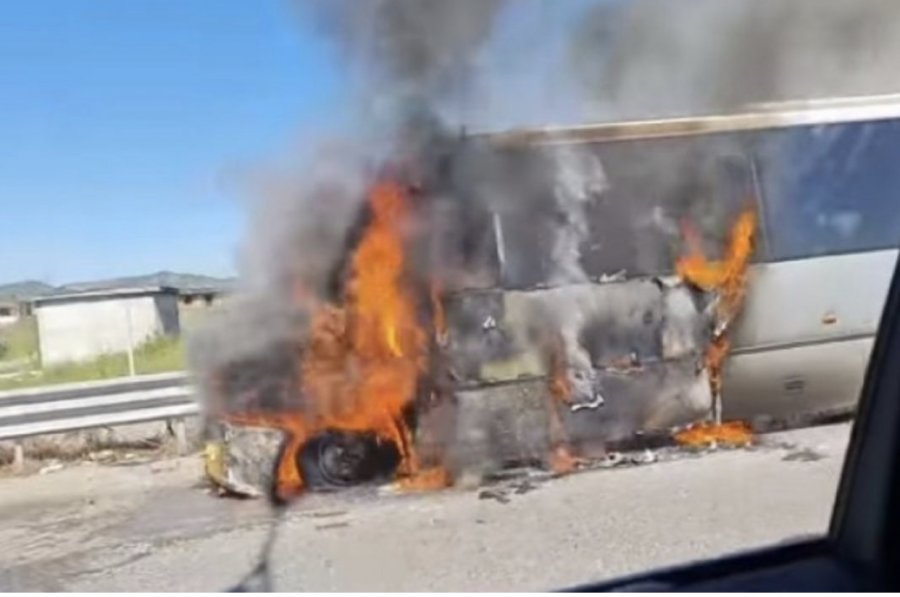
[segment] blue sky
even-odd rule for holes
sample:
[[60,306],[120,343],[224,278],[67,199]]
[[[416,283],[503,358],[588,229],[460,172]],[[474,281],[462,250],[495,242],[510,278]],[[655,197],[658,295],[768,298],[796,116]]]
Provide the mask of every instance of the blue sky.
[[245,203],[227,180],[245,164],[257,164],[308,131],[320,129],[333,119],[345,95],[334,52],[284,0],[232,2],[217,0],[137,0],[102,2],[94,0],[31,0],[6,4],[0,14],[0,234],[5,252],[0,262],[0,283],[30,277],[56,283],[149,272],[164,269],[221,275],[232,274],[236,245],[243,231]]
[[[35,278],[54,284],[167,270],[232,276],[237,246],[244,232],[248,197],[235,182],[248,167],[262,166],[347,121],[352,94],[348,73],[333,45],[319,34],[296,0],[33,0],[6,4],[0,14],[0,240],[5,251],[0,259],[0,283]],[[482,74],[488,83],[465,116],[476,127],[512,126],[560,114],[565,93],[554,64],[561,46],[548,43],[551,31],[564,34],[582,9],[599,0],[518,0],[507,5],[505,28],[488,47]]]

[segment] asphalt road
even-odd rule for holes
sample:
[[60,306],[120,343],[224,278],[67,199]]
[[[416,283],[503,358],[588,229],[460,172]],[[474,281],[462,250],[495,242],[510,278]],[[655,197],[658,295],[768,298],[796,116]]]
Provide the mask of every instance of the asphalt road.
[[[420,495],[377,495],[372,489],[335,495],[310,495],[295,506],[281,523],[270,561],[275,590],[528,590],[558,588],[824,532],[828,523],[850,426],[835,425],[765,436],[755,448],[690,455],[659,452],[656,462],[584,472],[562,478],[506,481],[493,493],[459,489]],[[206,591],[224,589],[236,583],[253,567],[270,523],[266,504],[213,497],[199,483],[200,465],[196,457],[125,466],[76,465],[45,475],[0,480],[0,590],[157,591]]]

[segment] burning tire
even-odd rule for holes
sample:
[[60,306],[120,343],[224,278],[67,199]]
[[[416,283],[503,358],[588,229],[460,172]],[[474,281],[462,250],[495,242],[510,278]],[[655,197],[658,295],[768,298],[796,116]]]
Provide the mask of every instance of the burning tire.
[[306,486],[311,489],[328,489],[362,484],[392,478],[400,460],[400,453],[392,443],[381,440],[371,433],[360,433],[329,430],[311,439],[297,455],[297,465],[304,479]]

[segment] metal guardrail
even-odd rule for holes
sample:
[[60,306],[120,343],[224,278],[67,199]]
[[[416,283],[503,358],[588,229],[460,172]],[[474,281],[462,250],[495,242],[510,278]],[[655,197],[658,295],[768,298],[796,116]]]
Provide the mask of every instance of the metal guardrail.
[[168,419],[179,419],[200,413],[194,390],[184,372],[163,374],[33,388],[0,392],[0,439],[13,439],[43,434]]

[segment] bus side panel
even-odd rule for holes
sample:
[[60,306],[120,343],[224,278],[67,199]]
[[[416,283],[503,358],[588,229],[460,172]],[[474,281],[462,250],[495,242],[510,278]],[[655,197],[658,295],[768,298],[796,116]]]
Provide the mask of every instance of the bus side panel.
[[731,356],[724,369],[723,412],[726,419],[752,420],[761,418],[799,423],[819,415],[850,411],[857,403],[874,338],[870,337],[735,354]]
[[752,265],[749,273],[747,297],[742,315],[733,337],[734,353],[749,349],[773,348],[865,336],[875,336],[898,251],[884,250]]
[[725,367],[723,393],[725,417],[749,419],[760,417],[788,420],[848,410],[856,404],[898,252],[893,249],[753,265],[751,272],[746,306],[735,334],[732,354]]

